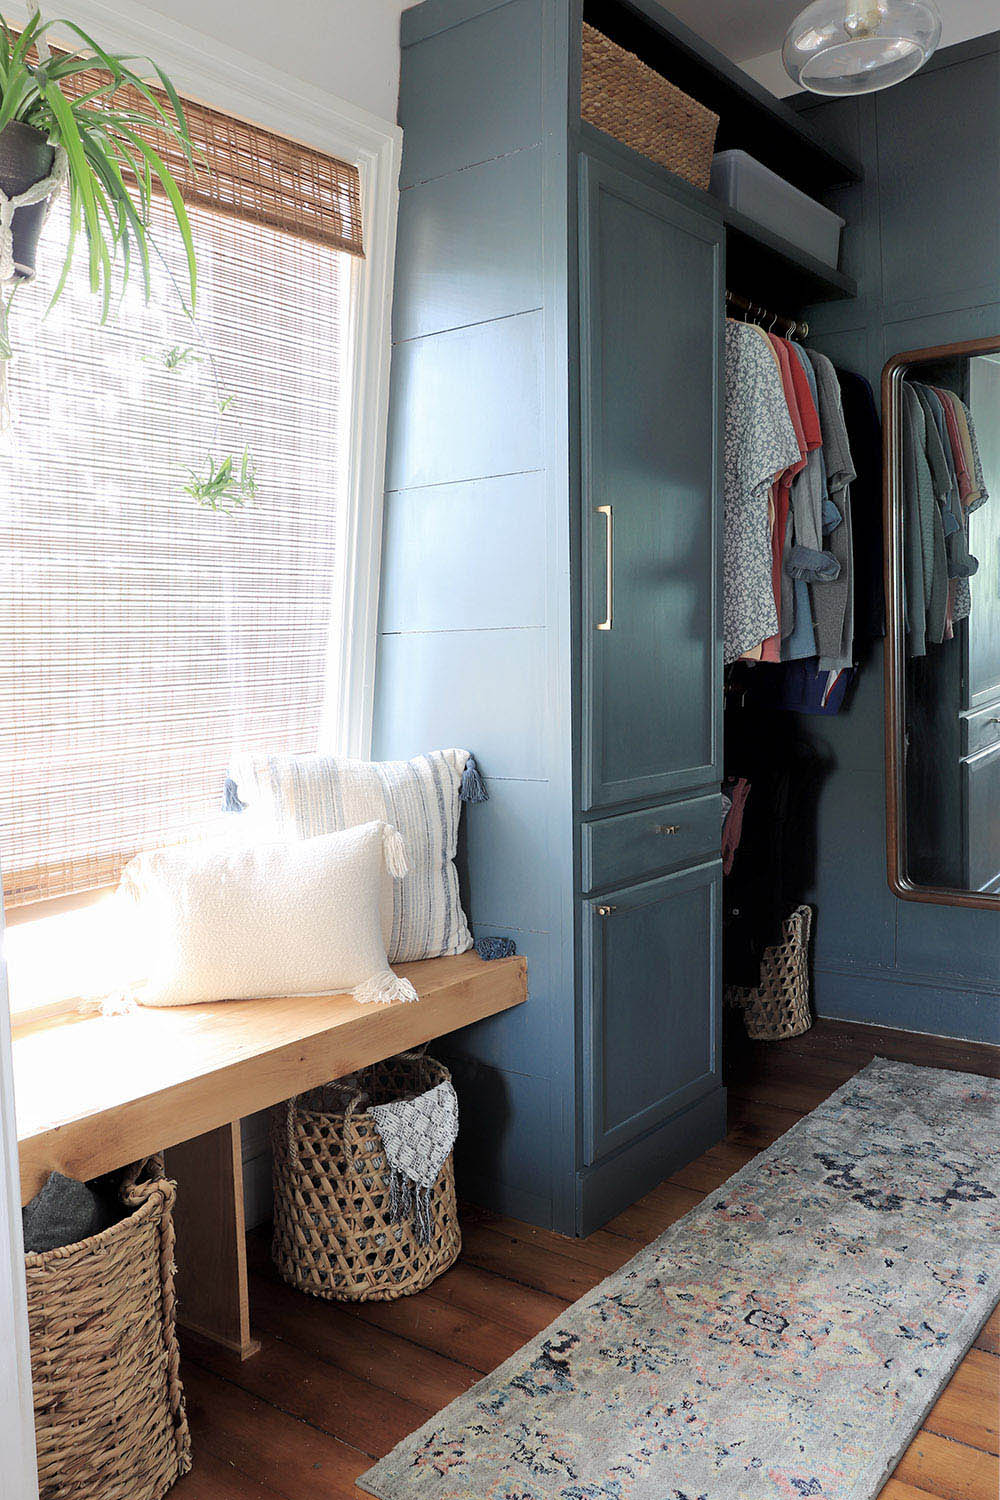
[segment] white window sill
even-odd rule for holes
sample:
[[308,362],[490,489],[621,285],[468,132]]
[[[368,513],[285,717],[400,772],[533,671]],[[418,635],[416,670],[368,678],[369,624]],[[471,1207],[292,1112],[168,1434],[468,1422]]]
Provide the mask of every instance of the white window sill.
[[131,983],[121,930],[121,914],[113,891],[98,891],[73,904],[16,909],[8,915],[4,941],[11,1020],[16,1029],[97,1005],[107,996],[119,993]]

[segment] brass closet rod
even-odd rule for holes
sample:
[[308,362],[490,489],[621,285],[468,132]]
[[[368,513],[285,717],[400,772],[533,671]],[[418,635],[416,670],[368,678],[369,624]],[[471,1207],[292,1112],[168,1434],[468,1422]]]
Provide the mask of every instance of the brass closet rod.
[[774,313],[759,304],[736,294],[727,289],[725,296],[727,308],[734,308],[744,313],[751,319],[767,326],[769,331],[773,331],[775,324],[786,324],[785,336],[804,338],[808,335],[809,327],[808,322],[801,322],[786,315]]

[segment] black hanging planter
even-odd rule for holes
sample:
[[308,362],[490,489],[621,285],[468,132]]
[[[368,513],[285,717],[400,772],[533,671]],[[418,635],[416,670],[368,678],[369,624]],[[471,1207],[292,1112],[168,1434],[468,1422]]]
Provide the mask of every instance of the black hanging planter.
[[[11,121],[0,133],[0,189],[9,199],[18,196],[51,174],[56,153],[42,132],[20,121]],[[12,218],[12,250],[16,280],[29,281],[34,278],[37,247],[48,204],[46,198],[36,203],[16,208]]]

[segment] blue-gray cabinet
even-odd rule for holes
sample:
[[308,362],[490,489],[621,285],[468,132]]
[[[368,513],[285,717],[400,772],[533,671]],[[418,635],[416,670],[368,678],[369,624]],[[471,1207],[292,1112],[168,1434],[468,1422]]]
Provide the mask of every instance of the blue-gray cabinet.
[[[719,792],[722,718],[719,550],[724,259],[758,254],[744,228],[734,240],[718,202],[580,121],[579,101],[583,0],[427,0],[403,13],[400,119],[404,132],[374,753],[401,757],[444,744],[467,744],[477,755],[491,800],[467,810],[459,854],[463,889],[475,935],[509,935],[529,960],[529,1004],[459,1032],[443,1042],[464,1113],[456,1157],[461,1191],[489,1206],[568,1233],[589,1231],[721,1136],[726,1115],[719,1065]],[[646,61],[685,69],[677,81],[725,114],[735,138],[777,168],[780,143],[789,142],[792,176],[840,170],[834,155],[786,109],[710,53],[653,0],[587,1],[591,21],[639,28]]]
[[583,810],[720,784],[721,663],[717,647],[719,506],[718,474],[724,296],[722,224],[586,153],[580,160],[582,502],[590,580],[584,599]]
[[588,900],[584,907],[584,1059],[589,1078],[584,1105],[584,1160],[591,1166],[718,1087],[719,1068],[718,957],[721,868],[717,861]]

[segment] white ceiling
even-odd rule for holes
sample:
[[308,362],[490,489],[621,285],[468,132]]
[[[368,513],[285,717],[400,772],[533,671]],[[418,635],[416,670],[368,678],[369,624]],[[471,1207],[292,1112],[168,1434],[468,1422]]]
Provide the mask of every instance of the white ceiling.
[[667,8],[708,42],[733,59],[741,62],[779,49],[788,26],[796,14],[805,7],[807,0],[670,0]]
[[[780,48],[789,23],[809,0],[667,0],[666,7],[693,30],[777,94],[787,94],[794,91],[781,66]],[[1000,29],[1000,0],[939,0],[943,21],[942,46],[948,45]]]

